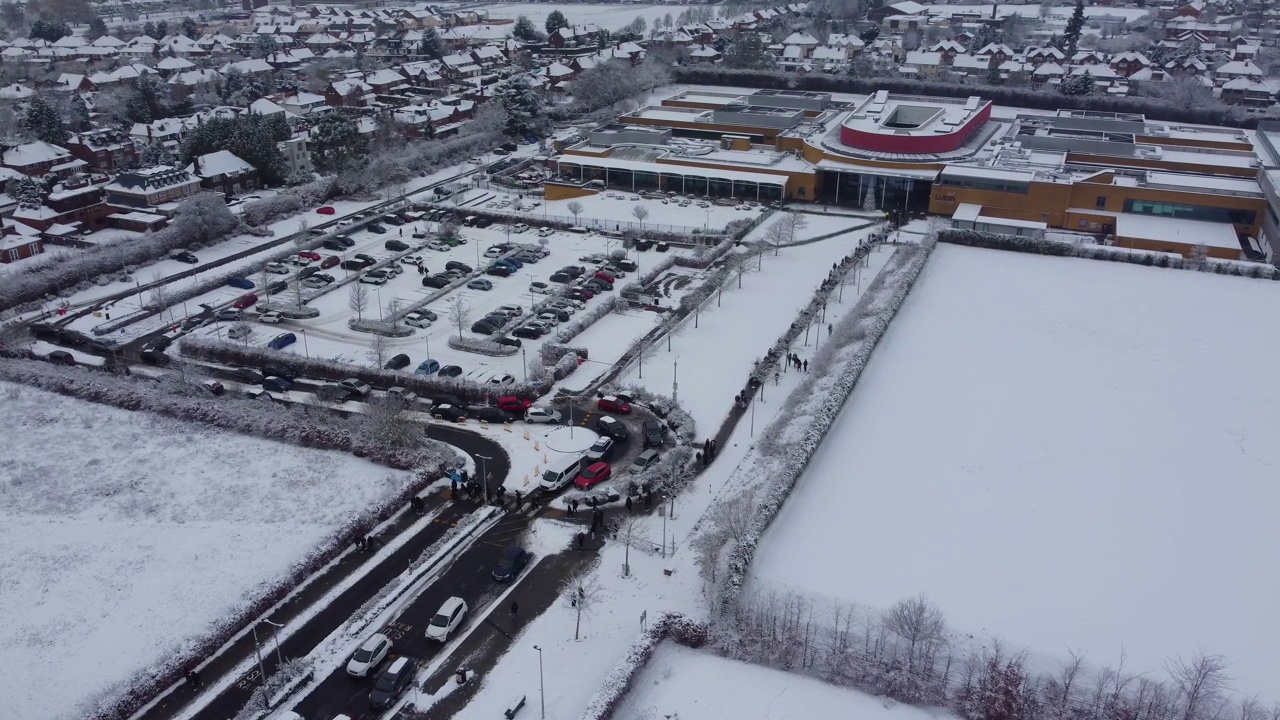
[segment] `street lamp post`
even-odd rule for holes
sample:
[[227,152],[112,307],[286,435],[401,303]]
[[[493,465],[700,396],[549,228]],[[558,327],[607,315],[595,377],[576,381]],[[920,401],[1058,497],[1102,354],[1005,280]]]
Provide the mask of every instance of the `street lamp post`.
[[545,720],[545,687],[543,671],[542,651],[540,646],[535,645],[534,649],[538,651],[539,659],[540,696],[541,713],[541,717]]
[[524,369],[525,383],[528,384],[529,380],[528,376],[527,355],[526,349],[522,344],[521,348],[522,358],[522,362]]
[[263,664],[261,651],[258,637],[256,629],[257,623],[255,622],[252,627],[253,638],[255,645],[255,652],[261,678],[261,684],[265,686],[267,676],[265,672],[265,668]]
[[474,456],[481,461],[480,468],[480,478],[482,486],[483,497],[485,506],[489,504],[488,485],[488,477],[487,475],[485,461],[493,459],[483,455],[477,455]]
[[307,339],[305,328],[300,328],[300,331],[303,337],[304,343],[304,351],[308,360],[309,358],[309,345]]
[[278,630],[284,627],[282,624],[277,624],[265,618],[262,620],[268,625],[272,626],[273,630],[272,636],[276,651],[277,659],[277,670],[283,665],[283,660],[278,639]]

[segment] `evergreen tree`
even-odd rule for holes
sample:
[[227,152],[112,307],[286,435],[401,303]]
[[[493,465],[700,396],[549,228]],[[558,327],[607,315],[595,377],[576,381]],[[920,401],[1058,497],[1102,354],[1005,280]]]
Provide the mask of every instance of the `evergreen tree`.
[[539,134],[543,124],[541,118],[542,109],[540,100],[523,76],[518,76],[502,83],[495,90],[495,97],[501,104],[506,114],[503,133],[511,137],[524,137]]
[[1083,74],[1064,77],[1059,86],[1059,92],[1064,95],[1073,96],[1084,96],[1093,94],[1095,87],[1094,78],[1087,69]]
[[181,23],[181,34],[193,40],[199,38],[199,25],[192,17],[184,17]]
[[90,18],[88,25],[88,30],[86,36],[88,40],[92,41],[102,37],[108,33],[108,29],[105,22],[99,16],[95,15]]
[[278,47],[276,41],[273,36],[266,34],[261,34],[256,37],[251,51],[251,56],[256,59],[266,58],[277,51]]
[[735,69],[769,69],[775,67],[776,61],[774,57],[757,33],[745,32],[740,34],[730,42],[723,52],[722,62],[725,67]]
[[144,166],[173,166],[179,163],[172,153],[164,144],[156,142],[144,145],[141,152],[141,160]]
[[1083,0],[1076,0],[1073,13],[1068,22],[1062,38],[1064,45],[1063,49],[1069,61],[1075,55],[1084,25],[1084,5]]
[[42,205],[44,196],[44,189],[37,180],[28,176],[23,176],[14,183],[13,196],[20,207],[29,208],[37,208]]
[[160,20],[155,25],[155,33],[152,37],[157,40],[161,40],[168,35],[169,31],[168,23],[164,20]]
[[229,118],[214,118],[198,126],[188,134],[182,148],[182,164],[188,164],[196,157],[225,149],[256,168],[265,184],[274,185],[282,183],[289,171],[277,143],[290,137],[288,125],[281,115],[265,116],[253,114]]
[[67,128],[73,132],[84,132],[92,127],[89,115],[89,109],[83,97],[78,93],[73,93],[68,100],[64,118]]
[[553,10],[548,16],[545,22],[545,28],[548,35],[552,34],[559,29],[569,27],[569,23],[564,14],[558,10]]
[[52,144],[59,145],[65,142],[69,135],[59,111],[40,96],[36,96],[30,104],[23,121],[24,128],[39,140]]
[[42,39],[52,43],[62,38],[72,34],[71,28],[66,22],[56,18],[47,19],[42,18],[35,21],[31,26],[29,32],[29,37],[35,39]]
[[541,33],[527,16],[522,15],[518,17],[512,32],[514,39],[526,42],[542,42],[546,37]]
[[418,53],[433,59],[440,59],[443,55],[443,46],[440,38],[434,27],[428,27],[423,31]]
[[152,21],[148,21],[144,23],[142,30],[143,35],[150,37],[155,37],[155,25]]
[[349,168],[364,153],[363,140],[354,121],[342,113],[332,112],[323,116],[311,132],[309,144],[311,149],[315,166],[322,171],[340,172]]
[[998,65],[993,61],[987,72],[986,79],[986,83],[990,85],[999,85],[1003,82]]

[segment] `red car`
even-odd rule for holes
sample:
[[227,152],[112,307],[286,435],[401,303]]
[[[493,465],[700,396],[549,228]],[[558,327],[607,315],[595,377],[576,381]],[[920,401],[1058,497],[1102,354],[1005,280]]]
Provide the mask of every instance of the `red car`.
[[249,293],[242,296],[233,302],[232,307],[238,309],[245,309],[252,306],[258,302],[258,295],[251,293]]
[[337,256],[328,256],[324,258],[319,267],[325,269],[333,267],[339,264],[342,260]]
[[324,215],[333,215],[336,213],[335,209],[331,206],[323,206],[316,209],[316,213]]
[[598,408],[605,411],[621,414],[629,414],[632,410],[631,404],[614,396],[605,396],[598,400]]
[[609,464],[605,462],[598,462],[590,465],[579,474],[573,483],[580,489],[587,489],[601,483],[610,478],[611,474],[611,468]]
[[497,403],[498,408],[506,412],[523,413],[531,406],[531,401],[512,396],[503,396],[498,398]]
[[296,254],[300,257],[308,259],[313,261],[320,260],[321,256],[317,253],[309,251],[301,251]]
[[594,273],[594,278],[602,280],[611,284],[617,281],[616,280],[613,275],[605,271],[601,270]]

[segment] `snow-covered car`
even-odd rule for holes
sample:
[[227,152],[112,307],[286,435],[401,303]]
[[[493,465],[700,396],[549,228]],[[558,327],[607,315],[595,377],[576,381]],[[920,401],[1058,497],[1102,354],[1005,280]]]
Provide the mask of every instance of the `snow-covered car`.
[[412,403],[416,401],[418,396],[415,392],[399,386],[395,386],[387,389],[387,395],[407,403]]
[[550,312],[542,312],[537,317],[537,321],[553,327],[559,324],[560,321],[558,316],[554,313]]
[[534,294],[541,294],[548,295],[553,293],[554,291],[552,287],[546,283],[542,282],[532,282],[529,287],[530,292]]
[[541,237],[546,237],[554,234],[555,230],[549,227],[546,227],[539,229],[538,234]]
[[612,438],[605,436],[600,436],[586,452],[586,457],[589,461],[594,462],[606,460],[614,447],[615,442]]
[[524,223],[518,223],[513,226],[512,231],[516,233],[523,233],[529,230],[529,226]]
[[426,248],[430,250],[442,252],[446,252],[450,250],[451,246],[441,241],[433,240],[426,245]]
[[363,397],[368,395],[373,388],[367,383],[355,378],[349,378],[341,381],[339,385],[358,394]]
[[330,284],[330,281],[325,278],[316,276],[306,277],[302,282],[302,285],[307,288],[314,289],[319,289],[325,287]]
[[385,284],[389,278],[389,274],[381,270],[376,270],[367,272],[360,277],[358,282],[365,284],[369,284],[380,285]]
[[387,656],[393,643],[387,636],[380,633],[375,633],[366,640],[354,654],[346,666],[347,673],[354,677],[368,677]]
[[489,248],[483,252],[483,257],[492,259],[497,258],[503,255],[504,251],[499,248]]
[[400,263],[408,265],[419,265],[425,261],[421,255],[408,255],[400,259]]
[[407,314],[404,319],[406,324],[413,327],[426,328],[432,326],[432,320],[423,313],[415,311]]
[[558,411],[547,408],[539,407],[531,407],[525,413],[525,421],[529,423],[541,424],[546,423],[556,423],[560,421],[561,415]]
[[289,274],[291,271],[285,264],[277,262],[266,263],[264,268],[267,273],[283,275]]
[[259,319],[260,322],[268,324],[278,324],[284,319],[281,313],[277,311],[269,311],[260,314]]
[[288,262],[293,265],[301,267],[309,265],[311,261],[308,259],[299,255],[293,255],[288,258]]
[[512,385],[515,383],[515,379],[512,375],[504,373],[499,373],[490,376],[486,383],[490,385],[503,386]]

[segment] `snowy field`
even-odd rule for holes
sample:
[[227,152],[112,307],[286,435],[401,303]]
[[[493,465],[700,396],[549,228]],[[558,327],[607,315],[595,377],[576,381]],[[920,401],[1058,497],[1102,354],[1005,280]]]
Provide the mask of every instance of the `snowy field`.
[[507,19],[514,20],[522,15],[528,17],[539,30],[543,30],[547,16],[554,10],[561,10],[569,22],[574,25],[595,24],[607,30],[616,31],[628,25],[638,16],[643,17],[649,30],[653,29],[655,22],[669,13],[674,20],[691,5],[581,4],[565,6],[549,3],[496,3],[475,8],[488,10],[491,20]]
[[1280,452],[1271,435],[1280,391],[1274,383],[1245,381],[1242,360],[1276,357],[1280,344],[1273,333],[1259,332],[1254,315],[1280,308],[1280,287],[1268,282],[1117,264],[939,245],[807,473],[762,543],[753,568],[756,582],[881,608],[922,591],[941,607],[953,627],[983,642],[993,634],[1056,665],[1072,647],[1096,666],[1115,665],[1126,652],[1125,670],[1161,676],[1163,660],[1202,649],[1227,656],[1236,689],[1274,701],[1280,661],[1256,633],[1273,624],[1276,575],[1257,566],[1257,551],[1280,542],[1273,516],[1280,494],[1275,478]]
[[[931,720],[956,717],[944,711],[923,709],[897,703],[793,673],[741,662],[681,646],[672,642],[661,643],[647,664],[636,676],[633,689],[613,716],[635,720],[657,720],[677,717],[681,720],[722,720],[726,718],[766,718],[773,720],[820,718],[855,718],[883,720]],[[733,692],[707,692],[711,688]]]
[[[100,405],[0,382],[7,439],[0,457],[0,616],[10,619],[0,627],[0,667],[4,667],[5,717],[46,719],[84,717],[81,707],[136,672],[173,658],[181,648],[202,636],[217,622],[252,600],[343,525],[370,506],[400,490],[412,477],[339,453],[305,449]],[[53,677],[76,678],[50,692]]]
[[[605,223],[605,229],[627,229],[628,223],[637,224],[637,219],[633,214],[635,207],[644,207],[649,213],[643,228],[676,232],[688,232],[695,229],[723,230],[729,222],[742,219],[751,220],[767,208],[759,206],[751,208],[710,203],[708,208],[700,207],[696,200],[683,207],[675,200],[664,203],[660,200],[642,197],[635,193],[612,190],[571,200],[554,200],[545,202],[542,209],[547,214],[574,220],[568,205],[576,201],[583,208],[578,218],[579,224],[592,225],[592,221]],[[616,227],[608,227],[607,222],[614,222]]]

